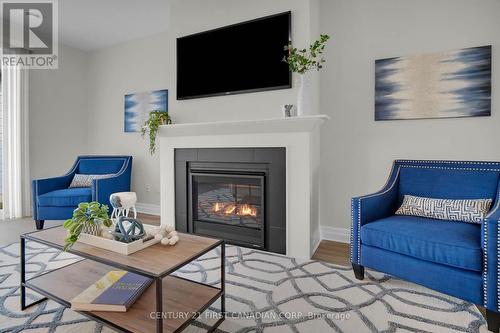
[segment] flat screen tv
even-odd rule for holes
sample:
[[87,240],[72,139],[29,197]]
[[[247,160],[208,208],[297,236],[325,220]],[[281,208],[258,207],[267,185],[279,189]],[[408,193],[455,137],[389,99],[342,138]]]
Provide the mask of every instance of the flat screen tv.
[[241,23],[183,37],[177,39],[177,96],[178,100],[270,90],[291,88],[291,72],[283,59],[287,52],[284,47],[289,44],[291,25],[291,12],[286,12]]

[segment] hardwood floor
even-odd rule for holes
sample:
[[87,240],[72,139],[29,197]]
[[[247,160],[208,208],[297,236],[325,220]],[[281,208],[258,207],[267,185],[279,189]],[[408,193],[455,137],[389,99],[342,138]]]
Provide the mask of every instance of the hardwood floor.
[[313,256],[313,259],[317,260],[345,266],[350,266],[350,248],[349,244],[331,241],[323,240],[321,242]]

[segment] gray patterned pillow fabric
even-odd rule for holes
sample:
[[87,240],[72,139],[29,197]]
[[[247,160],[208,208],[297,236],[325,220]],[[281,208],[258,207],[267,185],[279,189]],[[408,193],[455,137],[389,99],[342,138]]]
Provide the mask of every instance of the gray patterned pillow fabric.
[[492,203],[492,199],[465,199],[461,200],[449,199],[441,199],[427,198],[408,195],[405,195],[401,207],[396,211],[395,215],[407,215],[431,218],[443,220],[458,221],[480,224],[490,209]]
[[73,188],[90,187],[92,186],[92,181],[95,179],[99,179],[106,178],[114,175],[112,174],[91,175],[85,174],[75,174],[69,188]]

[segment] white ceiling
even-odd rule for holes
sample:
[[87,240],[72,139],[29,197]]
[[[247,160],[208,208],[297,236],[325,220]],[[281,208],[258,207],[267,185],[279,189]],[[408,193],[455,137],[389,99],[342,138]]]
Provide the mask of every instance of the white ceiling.
[[59,42],[63,44],[87,51],[101,48],[154,34],[167,30],[169,23],[169,8],[171,0],[59,0]]

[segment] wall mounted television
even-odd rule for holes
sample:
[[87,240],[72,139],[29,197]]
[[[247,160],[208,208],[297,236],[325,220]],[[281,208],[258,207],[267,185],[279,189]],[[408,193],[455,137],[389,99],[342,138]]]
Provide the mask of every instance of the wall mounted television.
[[291,72],[283,59],[287,52],[284,47],[291,41],[291,12],[286,12],[183,37],[177,38],[177,99],[179,100],[271,90],[291,88]]

